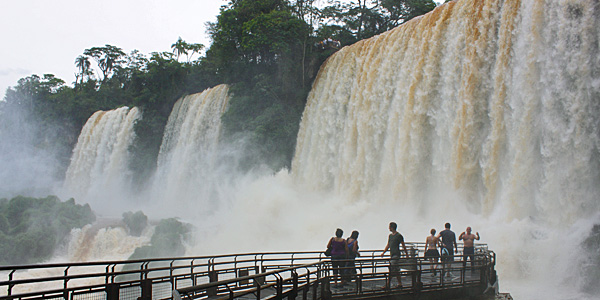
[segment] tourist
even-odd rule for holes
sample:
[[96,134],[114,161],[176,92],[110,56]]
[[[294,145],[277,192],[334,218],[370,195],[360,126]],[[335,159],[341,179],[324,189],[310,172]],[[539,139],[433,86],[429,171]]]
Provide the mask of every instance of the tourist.
[[405,245],[403,236],[397,231],[397,225],[394,221],[389,224],[389,230],[391,233],[388,238],[388,242],[383,251],[381,255],[382,258],[389,248],[390,252],[390,266],[389,264],[390,275],[386,281],[384,289],[389,289],[391,282],[391,277],[394,276],[398,279],[398,288],[402,287],[400,268],[400,261],[401,253],[399,247],[401,243],[407,258],[408,257],[408,253]]
[[431,235],[426,238],[425,247],[425,252],[424,257],[429,260],[432,265],[433,272],[431,275],[433,278],[437,273],[437,264],[440,257],[440,254],[437,248],[441,243],[439,238],[435,236],[436,230],[432,228],[430,232]]
[[450,230],[451,226],[450,222],[445,224],[445,229],[438,234],[438,238],[440,238],[444,248],[447,250],[448,254],[443,262],[447,270],[448,268],[447,275],[449,276],[453,276],[449,269],[451,265],[454,260],[454,255],[455,251],[458,252],[456,241],[456,237],[454,232]]
[[477,234],[472,234],[471,231],[471,227],[467,227],[466,229],[466,233],[464,232],[460,234],[459,239],[464,241],[463,254],[463,264],[466,268],[466,262],[468,258],[470,259],[471,263],[471,267],[473,267],[474,251],[474,240],[480,240],[480,237],[478,232],[475,233]]
[[[348,255],[348,249],[346,240],[342,238],[343,234],[343,229],[338,228],[335,233],[335,237],[332,237],[327,244],[327,248],[331,248],[331,258],[334,282],[337,283],[338,276],[341,276],[343,270],[339,270],[345,266],[345,261]],[[343,277],[341,280],[341,285],[345,284]]]
[[359,251],[358,241],[357,240],[359,235],[358,231],[354,230],[351,235],[347,240],[348,250],[349,254],[346,266],[346,272],[345,272],[347,280],[348,280],[357,273],[355,266],[355,258],[360,256]]

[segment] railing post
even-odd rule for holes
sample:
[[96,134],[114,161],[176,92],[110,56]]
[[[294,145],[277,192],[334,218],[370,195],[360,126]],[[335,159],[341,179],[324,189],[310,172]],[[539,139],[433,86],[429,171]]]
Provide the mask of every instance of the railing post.
[[282,299],[283,287],[283,279],[280,274],[276,273],[274,275],[276,278],[276,283],[277,281],[276,287],[276,291],[277,299]]
[[[322,278],[321,291],[321,299],[329,299],[331,298],[331,294],[329,277],[330,276],[326,276]],[[315,292],[315,298],[313,299],[316,299],[316,294]]]
[[109,300],[119,300],[119,283],[111,283],[106,286],[106,299]]
[[258,277],[253,280],[253,284],[254,284],[257,290],[256,291],[256,300],[261,299],[261,291],[262,287],[260,286],[264,283],[261,283],[258,279],[262,277]]
[[[194,260],[193,258],[190,262],[190,274],[191,284],[194,285],[196,284],[196,275],[194,271]],[[172,267],[171,269],[171,274],[172,272]]]
[[68,274],[68,271],[70,267],[67,267],[64,272],[64,277],[65,275],[64,282],[64,287],[63,296],[65,300],[67,300],[69,299],[68,288],[68,283],[69,279],[67,278]]
[[[169,267],[169,280],[171,284],[171,289],[174,290],[177,288],[175,281],[174,275],[173,272],[173,268],[174,260],[171,260]],[[194,284],[194,280],[192,278],[192,285]]]
[[298,276],[297,272],[294,271],[296,270],[292,270],[292,287],[293,285],[292,291],[288,297],[288,299],[292,300],[295,299],[298,294]]
[[142,280],[140,284],[141,286],[141,299],[138,300],[151,300],[152,298],[152,280],[145,278],[147,279]]
[[[239,269],[238,272],[238,277],[245,277],[249,275],[249,271],[246,269]],[[241,286],[248,285],[249,281],[247,280],[240,280],[238,286]]]
[[[216,270],[212,269],[213,270],[209,270],[208,274],[209,278],[209,282],[217,282],[218,280],[218,274]],[[208,290],[207,291],[207,294],[209,297],[218,295],[217,294],[217,286],[206,289]]]
[[[11,283],[8,285],[8,289],[7,294],[8,296],[12,295],[12,289],[14,286],[15,285]],[[12,270],[9,274],[8,278],[10,283],[13,279],[13,275],[16,271],[17,270]]]

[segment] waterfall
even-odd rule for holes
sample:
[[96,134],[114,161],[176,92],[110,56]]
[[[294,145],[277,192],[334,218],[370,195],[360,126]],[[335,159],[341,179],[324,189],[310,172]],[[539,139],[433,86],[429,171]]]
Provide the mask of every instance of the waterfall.
[[375,191],[385,191],[397,201],[422,203],[440,189],[456,191],[476,211],[488,215],[497,205],[509,205],[515,218],[545,215],[550,222],[572,221],[591,209],[598,210],[600,168],[599,153],[600,71],[598,49],[600,17],[596,1],[457,1],[441,6],[433,12],[388,32],[339,51],[323,66],[310,94],[301,125],[293,167],[294,176],[317,188],[329,188],[354,196],[363,196]]
[[589,255],[580,245],[594,224],[600,222],[600,3],[595,0],[568,1],[462,0],[444,4],[427,14],[390,31],[341,49],[323,65],[310,93],[302,119],[292,169],[293,179],[310,189],[329,191],[354,203],[365,201],[379,207],[396,207],[401,228],[411,222],[433,221],[438,229],[447,220],[462,224],[476,223],[487,230],[485,241],[498,252],[501,282],[510,282],[514,291],[529,290],[527,299],[578,298],[576,290],[591,278],[597,283],[597,274],[586,278],[580,268]]
[[[208,210],[216,199],[214,186],[220,181],[218,170],[222,165],[218,163],[221,153],[220,143],[221,129],[221,117],[228,105],[228,85],[219,85],[199,93],[183,97],[176,102],[169,117],[164,133],[157,164],[157,171],[154,183],[155,195],[162,202],[166,201],[171,205],[178,205],[194,203],[204,211]],[[184,211],[190,208],[185,206]]]
[[[142,116],[138,108],[122,107],[111,111],[97,111],[90,117],[82,129],[72,155],[71,162],[67,170],[64,187],[67,193],[79,199],[90,202],[97,200],[103,203],[128,188],[131,176],[128,167],[129,152],[128,148],[132,143],[134,136],[133,125]],[[103,207],[99,204],[95,209]]]

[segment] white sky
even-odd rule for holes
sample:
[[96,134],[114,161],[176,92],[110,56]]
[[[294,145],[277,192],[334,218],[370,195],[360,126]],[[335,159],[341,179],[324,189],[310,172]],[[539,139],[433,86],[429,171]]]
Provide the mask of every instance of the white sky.
[[74,64],[76,57],[82,54],[85,49],[109,44],[122,48],[127,54],[136,49],[145,54],[152,52],[172,51],[170,46],[181,36],[187,43],[201,43],[208,47],[210,41],[206,33],[206,21],[215,22],[220,6],[226,4],[227,0],[0,0],[0,96],[0,100],[4,98],[6,89],[17,84],[18,79],[34,74],[42,75],[46,73],[51,73],[64,80],[69,86],[73,82],[76,69]]

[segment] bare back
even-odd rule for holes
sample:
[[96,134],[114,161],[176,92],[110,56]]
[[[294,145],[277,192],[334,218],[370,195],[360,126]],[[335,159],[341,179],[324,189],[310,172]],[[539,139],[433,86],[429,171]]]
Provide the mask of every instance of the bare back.
[[439,242],[439,238],[432,235],[426,238],[426,243],[428,251],[429,250],[435,250],[437,249],[437,245]]

